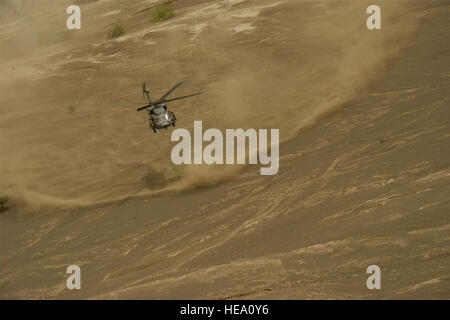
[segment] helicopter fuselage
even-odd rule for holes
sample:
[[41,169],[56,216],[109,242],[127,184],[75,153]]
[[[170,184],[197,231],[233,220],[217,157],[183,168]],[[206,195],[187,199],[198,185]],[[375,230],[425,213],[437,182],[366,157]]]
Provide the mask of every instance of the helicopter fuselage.
[[174,113],[167,109],[166,103],[168,102],[180,100],[199,95],[203,92],[201,92],[170,99],[166,99],[174,90],[180,86],[184,82],[179,82],[174,86],[158,100],[152,102],[150,95],[150,90],[147,89],[145,82],[144,82],[142,87],[144,96],[147,96],[148,104],[142,107],[137,108],[137,111],[141,111],[146,110],[148,114],[149,118],[149,125],[152,130],[156,133],[158,129],[162,129],[171,126],[175,126],[176,122],[176,118]]
[[149,115],[149,124],[151,128],[152,129],[156,132],[157,129],[161,129],[166,128],[170,126],[175,126],[176,120],[175,115],[174,113],[167,109],[166,105],[163,104],[147,110]]

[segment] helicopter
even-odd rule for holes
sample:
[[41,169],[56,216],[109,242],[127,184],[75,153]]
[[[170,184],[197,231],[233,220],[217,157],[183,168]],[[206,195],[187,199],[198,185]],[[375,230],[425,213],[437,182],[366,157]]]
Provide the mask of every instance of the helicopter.
[[152,101],[150,95],[150,90],[146,86],[145,81],[142,86],[143,96],[147,96],[148,104],[144,106],[136,109],[139,111],[146,110],[148,114],[149,118],[149,124],[150,128],[156,133],[158,132],[158,129],[166,129],[170,126],[175,126],[177,120],[174,113],[167,108],[166,103],[187,98],[195,96],[200,94],[204,92],[199,92],[192,94],[180,97],[170,99],[166,99],[173,91],[183,84],[183,80],[174,86],[166,93],[162,97],[155,101]]

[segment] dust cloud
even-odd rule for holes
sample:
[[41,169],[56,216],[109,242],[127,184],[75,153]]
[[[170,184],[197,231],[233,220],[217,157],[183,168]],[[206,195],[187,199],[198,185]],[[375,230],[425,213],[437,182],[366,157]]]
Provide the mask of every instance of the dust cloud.
[[[180,120],[179,126],[192,130],[193,120],[203,120],[204,128],[279,128],[281,142],[290,140],[327,114],[358,97],[383,70],[384,63],[398,53],[412,34],[414,27],[404,14],[409,2],[395,1],[383,3],[383,28],[388,28],[389,32],[369,31],[365,26],[367,1],[228,1],[212,2],[185,9],[180,15],[146,32],[140,30],[148,28],[147,17],[136,14],[139,3],[130,4],[131,13],[118,11],[118,16],[108,15],[75,37],[66,39],[62,15],[38,12],[24,22],[4,22],[1,33],[2,57],[1,102],[1,191],[29,205],[67,207],[102,203],[139,196],[150,196],[169,191],[177,192],[216,184],[234,177],[243,167],[205,166],[174,166],[170,160],[170,130],[155,136],[147,130],[145,114],[135,113],[135,107],[143,101],[138,92],[141,81],[145,79],[155,94],[161,94],[182,77],[190,81],[177,94],[200,89],[207,91],[204,95],[171,106]],[[117,21],[122,21],[129,30],[130,37],[113,41],[105,39],[106,28]],[[99,2],[87,5],[83,13],[86,20],[91,22],[113,4]],[[46,42],[29,26],[41,25],[49,21],[44,29],[60,30]],[[186,30],[186,26],[194,27],[195,32]]]

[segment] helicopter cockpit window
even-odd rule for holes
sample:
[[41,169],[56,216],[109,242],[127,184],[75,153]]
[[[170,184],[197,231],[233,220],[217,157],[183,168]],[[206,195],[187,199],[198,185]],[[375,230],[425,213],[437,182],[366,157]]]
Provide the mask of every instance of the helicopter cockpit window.
[[156,115],[160,115],[164,113],[165,109],[164,107],[157,107],[153,109],[152,112]]

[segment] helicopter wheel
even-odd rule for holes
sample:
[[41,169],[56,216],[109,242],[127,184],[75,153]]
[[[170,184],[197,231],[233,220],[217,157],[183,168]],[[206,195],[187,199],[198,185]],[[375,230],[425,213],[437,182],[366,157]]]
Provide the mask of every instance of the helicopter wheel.
[[155,134],[156,133],[158,132],[156,128],[152,128]]

